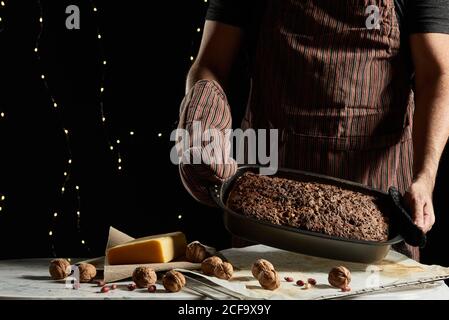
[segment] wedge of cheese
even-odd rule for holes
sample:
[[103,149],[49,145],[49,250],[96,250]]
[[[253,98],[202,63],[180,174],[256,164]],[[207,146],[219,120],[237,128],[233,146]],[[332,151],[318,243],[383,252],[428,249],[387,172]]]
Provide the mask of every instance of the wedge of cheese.
[[110,248],[107,252],[107,257],[109,265],[130,264],[164,263],[171,262],[170,261],[185,254],[186,246],[186,236],[181,232],[175,232],[173,233],[163,234],[136,239],[132,241]]

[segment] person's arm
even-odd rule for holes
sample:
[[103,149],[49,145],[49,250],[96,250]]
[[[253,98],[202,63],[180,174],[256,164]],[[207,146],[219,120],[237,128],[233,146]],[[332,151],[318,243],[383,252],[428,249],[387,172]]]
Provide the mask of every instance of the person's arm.
[[415,223],[426,232],[430,230],[435,222],[432,197],[436,177],[440,159],[449,135],[449,35],[433,33],[424,34],[413,34],[410,38],[413,60],[415,68],[415,107],[413,131],[414,159],[414,181],[410,188],[407,192],[405,198],[413,213]]
[[[189,143],[185,151],[183,146],[177,151],[181,158],[179,169],[181,179],[187,191],[199,202],[209,205],[215,205],[209,195],[208,189],[211,184],[224,182],[235,174],[238,165],[229,155],[230,144],[226,137],[226,131],[232,128],[232,120],[230,108],[223,88],[231,70],[235,57],[239,51],[241,39],[241,29],[233,26],[217,22],[206,21],[203,38],[198,56],[189,73],[186,88],[186,95],[181,105],[178,128],[188,132]],[[210,129],[218,130],[221,136],[213,138],[214,146],[213,154],[209,155],[203,145],[209,142],[202,140],[203,134]],[[196,141],[194,137],[201,137],[200,141]]]
[[218,82],[221,86],[225,87],[231,68],[240,49],[242,38],[242,29],[226,24],[214,21],[206,21],[204,28],[203,36],[198,55],[189,72],[187,77],[186,92],[187,94],[197,81],[202,80],[213,80]]

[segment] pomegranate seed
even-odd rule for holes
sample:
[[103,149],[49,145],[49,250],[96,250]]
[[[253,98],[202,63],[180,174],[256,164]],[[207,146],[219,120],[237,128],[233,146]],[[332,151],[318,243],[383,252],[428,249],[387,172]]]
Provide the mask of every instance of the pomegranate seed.
[[105,286],[101,288],[101,292],[104,293],[105,293],[109,292],[110,288],[107,286]]
[[304,286],[305,283],[303,282],[305,281],[299,280],[296,282],[297,285],[301,287]]
[[148,292],[152,293],[156,291],[156,286],[155,285],[151,285],[149,286],[148,287]]
[[287,282],[292,282],[295,280],[291,277],[286,277],[283,279]]
[[113,290],[117,289],[117,284],[112,284],[111,287],[112,291]]
[[314,286],[316,285],[316,280],[312,278],[309,278],[308,281],[308,283]]
[[127,286],[127,287],[129,291],[132,291],[136,289],[136,284],[132,283]]

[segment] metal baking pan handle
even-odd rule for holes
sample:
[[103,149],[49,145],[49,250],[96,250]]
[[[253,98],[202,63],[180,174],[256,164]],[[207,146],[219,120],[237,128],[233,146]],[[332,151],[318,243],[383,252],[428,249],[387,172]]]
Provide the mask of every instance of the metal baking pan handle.
[[394,187],[390,187],[388,192],[396,210],[392,215],[393,222],[398,232],[404,239],[406,243],[413,246],[417,246],[422,248],[426,245],[427,239],[425,233],[418,227],[414,223],[412,219],[411,215],[408,211],[403,205],[403,198],[400,192]]

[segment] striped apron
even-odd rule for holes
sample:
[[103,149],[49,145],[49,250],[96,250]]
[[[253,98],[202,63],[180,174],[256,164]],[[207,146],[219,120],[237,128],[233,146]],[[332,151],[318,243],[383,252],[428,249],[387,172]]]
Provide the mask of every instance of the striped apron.
[[[403,193],[412,183],[412,118],[414,107],[410,61],[401,49],[401,37],[393,0],[278,0],[266,2],[266,10],[261,22],[253,68],[250,98],[242,127],[260,129],[274,128],[280,130],[279,166],[324,174],[361,183],[382,190],[394,185]],[[369,15],[378,8],[379,16]],[[412,256],[417,257],[417,249]]]

